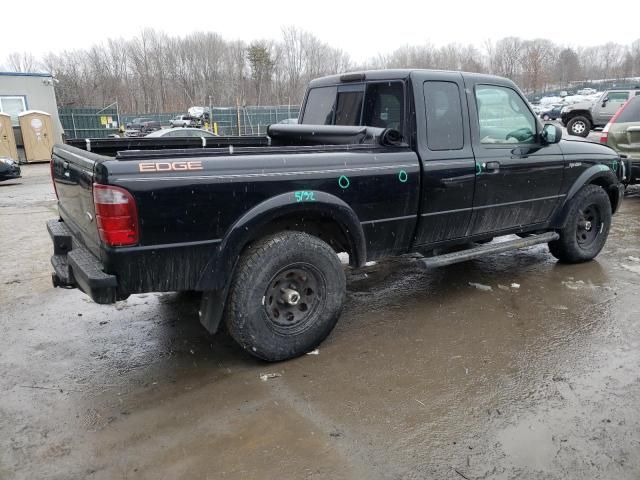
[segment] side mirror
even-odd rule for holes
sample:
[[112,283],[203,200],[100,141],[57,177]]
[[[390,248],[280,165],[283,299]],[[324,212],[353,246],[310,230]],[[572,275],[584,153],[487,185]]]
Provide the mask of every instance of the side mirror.
[[609,100],[610,99],[607,98],[603,99],[601,106],[604,108]]
[[554,124],[548,123],[550,124],[545,124],[542,130],[541,135],[542,142],[545,144],[554,144],[560,142],[562,135],[562,129],[558,126]]

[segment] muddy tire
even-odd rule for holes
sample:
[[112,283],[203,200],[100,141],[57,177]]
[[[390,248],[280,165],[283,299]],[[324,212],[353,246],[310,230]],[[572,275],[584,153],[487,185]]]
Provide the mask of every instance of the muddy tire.
[[587,137],[591,129],[591,123],[586,117],[580,116],[575,116],[568,121],[566,126],[567,132],[571,135],[583,137]]
[[240,346],[252,355],[267,361],[279,361],[293,358],[313,350],[328,336],[339,318],[346,297],[346,284],[344,270],[336,254],[329,245],[316,237],[300,232],[283,232],[263,238],[247,248],[240,258],[233,281],[227,306],[225,322],[229,333]]
[[612,216],[610,199],[602,187],[595,185],[587,185],[581,189],[571,201],[567,222],[564,228],[559,231],[560,239],[549,243],[549,248],[552,255],[562,262],[569,263],[578,263],[591,260],[597,256],[604,246],[610,230]]

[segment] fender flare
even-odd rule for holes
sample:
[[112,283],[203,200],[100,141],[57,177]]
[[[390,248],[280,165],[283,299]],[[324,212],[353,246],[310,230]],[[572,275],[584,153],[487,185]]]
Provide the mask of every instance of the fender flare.
[[355,266],[362,266],[366,260],[366,244],[364,232],[357,216],[350,206],[336,196],[320,191],[313,191],[313,201],[299,201],[296,196],[296,192],[291,191],[270,198],[255,206],[243,215],[227,232],[216,250],[209,258],[195,289],[204,292],[199,313],[201,322],[210,333],[216,332],[222,317],[231,282],[239,257],[246,246],[253,239],[255,232],[281,217],[296,213],[305,214],[320,214],[328,216],[337,222],[348,241],[352,254],[349,262]]
[[590,110],[584,110],[580,109],[582,110],[577,110],[569,112],[568,111],[567,118],[567,123],[574,117],[578,116],[582,116],[586,118],[591,122],[591,123],[593,127],[593,118],[592,114]]
[[612,201],[612,212],[617,207],[619,191],[617,186],[620,182],[616,176],[608,166],[601,164],[597,164],[590,167],[580,174],[569,190],[561,206],[550,222],[551,228],[563,228],[566,224],[571,201],[580,190],[586,185],[591,184],[606,185],[605,190],[610,197],[615,195],[615,201]]

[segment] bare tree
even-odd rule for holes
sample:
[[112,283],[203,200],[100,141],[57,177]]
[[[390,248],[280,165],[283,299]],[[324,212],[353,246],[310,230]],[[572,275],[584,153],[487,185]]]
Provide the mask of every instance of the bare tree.
[[105,106],[117,99],[122,113],[179,112],[195,105],[208,105],[210,99],[214,105],[259,104],[300,104],[308,80],[319,76],[366,68],[431,68],[493,73],[510,78],[527,92],[539,91],[547,86],[556,85],[566,86],[568,82],[587,79],[615,79],[640,74],[640,39],[627,46],[613,43],[592,47],[563,48],[545,39],[523,40],[517,37],[508,37],[484,43],[482,50],[473,45],[450,44],[438,47],[431,44],[400,46],[388,54],[379,53],[359,66],[354,65],[347,53],[323,42],[312,34],[292,26],[284,27],[280,41],[257,41],[248,45],[241,41],[229,41],[212,32],[195,32],[183,37],[172,37],[151,29],[145,29],[132,39],[111,39],[88,48],[46,55],[40,63],[32,54],[12,53],[5,62],[14,71],[32,71],[43,69],[54,74],[57,80],[57,97],[61,105],[90,106]]
[[11,70],[17,72],[30,73],[39,71],[39,63],[36,59],[31,53],[25,52],[13,52],[7,57],[7,62]]

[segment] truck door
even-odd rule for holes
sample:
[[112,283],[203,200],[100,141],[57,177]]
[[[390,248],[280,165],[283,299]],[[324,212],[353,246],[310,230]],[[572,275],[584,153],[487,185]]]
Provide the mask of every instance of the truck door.
[[417,72],[413,80],[414,96],[416,103],[416,142],[422,165],[421,200],[421,208],[415,241],[416,245],[432,244],[465,236],[471,219],[475,178],[475,163],[471,143],[467,103],[462,76],[454,73],[443,73],[430,72],[427,79]]
[[613,116],[618,110],[629,98],[629,91],[610,91],[594,105],[593,117],[596,125],[604,125],[610,121]]
[[496,85],[477,83],[467,85],[471,115],[472,142],[476,160],[476,180],[470,234],[496,233],[505,230],[545,223],[559,201],[564,168],[564,159],[558,144],[543,144],[539,137],[540,126],[537,120],[517,90],[507,85]]

